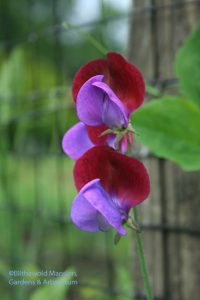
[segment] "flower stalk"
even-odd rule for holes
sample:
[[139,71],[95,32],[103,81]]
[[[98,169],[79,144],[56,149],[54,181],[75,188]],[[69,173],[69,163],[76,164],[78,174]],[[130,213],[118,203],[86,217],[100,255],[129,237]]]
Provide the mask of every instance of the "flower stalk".
[[[143,245],[141,237],[141,233],[139,231],[135,231],[135,238],[138,255],[139,259],[140,267],[143,279],[147,300],[153,300],[153,295],[148,273],[147,266],[144,253]],[[138,223],[138,216],[136,207],[133,208],[133,212],[134,218],[136,223]]]

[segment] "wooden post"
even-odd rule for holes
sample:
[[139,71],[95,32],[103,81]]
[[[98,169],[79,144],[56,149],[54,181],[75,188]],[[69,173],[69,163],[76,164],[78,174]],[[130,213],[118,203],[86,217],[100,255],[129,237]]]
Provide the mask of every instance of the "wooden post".
[[[200,172],[184,172],[176,165],[168,161],[157,159],[148,159],[146,163],[149,168],[151,179],[151,187],[152,191],[150,200],[140,207],[140,213],[143,224],[161,225],[160,227],[152,226],[152,228],[144,231],[143,235],[146,255],[152,283],[155,296],[162,297],[167,300],[186,300],[191,299],[196,300],[200,299],[199,285],[200,281],[200,235],[198,229],[200,232]],[[133,3],[135,11],[141,12],[134,15],[131,22],[129,45],[128,53],[129,59],[137,65],[142,71],[146,79],[164,80],[174,78],[173,64],[177,50],[185,38],[195,27],[200,19],[200,2],[189,0],[185,1],[181,0],[135,0]],[[134,285],[137,291],[141,291],[142,288],[137,259],[134,262],[135,281]],[[143,6],[147,8],[139,10]]]

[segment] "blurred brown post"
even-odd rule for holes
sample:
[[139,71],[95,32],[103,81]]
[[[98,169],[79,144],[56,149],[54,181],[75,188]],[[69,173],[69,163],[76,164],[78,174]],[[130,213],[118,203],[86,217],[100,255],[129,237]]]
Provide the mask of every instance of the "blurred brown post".
[[[187,299],[200,300],[199,286],[200,282],[200,172],[184,172],[176,165],[163,159],[147,159],[147,163],[151,178],[151,199],[139,208],[143,224],[152,224],[149,229],[144,230],[143,236],[147,260],[154,293],[154,295],[168,300],[189,300]],[[132,19],[131,24],[128,53],[129,59],[137,65],[142,71],[146,79],[162,80],[175,78],[173,64],[177,50],[185,38],[195,27],[200,19],[200,1],[184,0],[134,0],[133,4],[135,12]],[[141,279],[137,260],[135,254],[134,269],[134,273],[135,280],[134,284],[136,291],[142,291]]]

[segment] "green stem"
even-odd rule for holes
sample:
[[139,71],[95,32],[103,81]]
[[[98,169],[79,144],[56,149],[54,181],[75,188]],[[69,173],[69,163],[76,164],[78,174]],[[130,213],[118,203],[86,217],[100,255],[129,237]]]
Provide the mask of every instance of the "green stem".
[[102,54],[105,55],[108,53],[108,50],[95,38],[89,33],[85,32],[81,30],[76,26],[71,25],[70,23],[64,22],[63,21],[63,26],[66,30],[68,29],[72,29],[79,33],[80,35],[81,36],[87,41]]
[[[144,252],[141,236],[141,234],[140,233],[136,231],[135,233],[135,237],[137,249],[138,254],[139,258],[140,266],[144,283],[144,287],[146,292],[147,300],[153,300],[153,296],[150,282],[148,274],[147,266],[146,264]],[[138,216],[136,207],[134,207],[133,210],[134,220],[135,218],[136,223],[138,223]]]

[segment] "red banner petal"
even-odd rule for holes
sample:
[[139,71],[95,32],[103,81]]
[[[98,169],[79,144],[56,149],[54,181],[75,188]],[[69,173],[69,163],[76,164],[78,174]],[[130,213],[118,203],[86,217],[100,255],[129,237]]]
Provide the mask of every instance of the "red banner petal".
[[143,77],[141,73],[135,66],[124,59],[120,54],[112,52],[113,53],[108,53],[108,57],[109,73],[110,77],[109,79],[109,83],[107,82],[119,98],[130,111],[131,112],[135,110],[143,103],[145,94],[145,87]]
[[149,194],[150,190],[150,186],[149,177],[145,167],[140,161],[134,158],[128,157],[112,149],[107,146],[98,146],[89,150],[78,160],[76,162],[74,169],[74,176],[75,184],[78,190],[79,190],[87,183],[96,178],[99,178],[103,187],[109,192],[109,194],[118,199],[123,207],[129,208],[138,204],[147,198]]
[[72,88],[72,93],[75,102],[79,90],[84,83],[90,78],[96,75],[105,75],[105,81],[112,89],[119,98],[123,103],[127,109],[131,112],[138,108],[144,100],[145,91],[145,87],[143,77],[141,73],[134,65],[130,63],[126,60],[120,54],[113,52],[107,54],[107,59],[100,59],[91,61],[81,67],[75,75]]
[[74,78],[72,86],[72,93],[74,101],[76,102],[77,95],[80,89],[85,82],[92,77],[96,75],[102,75],[106,76],[106,75],[108,72],[108,65],[106,60],[102,59],[97,59],[99,60],[94,60],[84,65],[79,69]]

